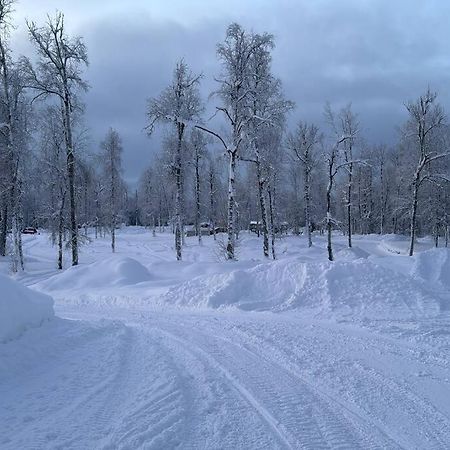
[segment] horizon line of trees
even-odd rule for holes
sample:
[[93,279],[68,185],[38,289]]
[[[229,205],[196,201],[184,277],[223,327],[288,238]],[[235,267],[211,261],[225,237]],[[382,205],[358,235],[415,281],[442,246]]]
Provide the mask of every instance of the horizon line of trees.
[[326,233],[328,258],[333,261],[333,230],[344,231],[352,248],[354,233],[401,233],[410,235],[409,255],[413,255],[417,235],[432,234],[436,247],[443,238],[447,247],[450,227],[450,128],[436,94],[429,88],[416,100],[405,103],[407,119],[403,125],[396,146],[368,145],[364,139],[358,116],[350,104],[336,111],[328,103],[323,110],[327,125],[321,129],[315,124],[299,120],[294,130],[287,127],[287,118],[294,108],[294,103],[285,98],[281,81],[272,72],[273,35],[251,32],[234,22],[227,28],[224,41],[218,44],[216,53],[222,70],[215,76],[216,88],[209,96],[214,105],[216,120],[205,120],[206,105],[200,94],[202,75],[193,73],[184,59],[179,59],[166,90],[148,100],[147,131],[150,137],[157,126],[165,130],[160,152],[143,172],[136,191],[131,193],[123,179],[122,158],[123,146],[119,131],[110,128],[96,151],[90,150],[83,118],[82,93],[89,88],[82,71],[88,64],[87,49],[81,37],[70,37],[66,33],[63,13],[58,13],[41,26],[27,21],[30,39],[37,51],[33,62],[27,57],[13,58],[10,49],[11,18],[14,0],[0,0],[0,256],[10,256],[13,272],[24,268],[21,234],[22,227],[33,225],[47,228],[57,249],[57,266],[63,268],[64,248],[70,248],[72,265],[79,264],[79,245],[89,240],[88,227],[95,227],[95,236],[110,234],[112,252],[116,249],[115,230],[122,223],[152,227],[154,231],[169,226],[173,229],[176,259],[181,260],[186,226],[192,223],[194,234],[202,241],[202,223],[206,222],[212,231],[221,230],[227,232],[223,248],[226,259],[235,260],[239,231],[253,221],[262,237],[262,255],[276,259],[276,236],[288,227],[295,233],[306,233],[309,247],[313,245],[313,230]]

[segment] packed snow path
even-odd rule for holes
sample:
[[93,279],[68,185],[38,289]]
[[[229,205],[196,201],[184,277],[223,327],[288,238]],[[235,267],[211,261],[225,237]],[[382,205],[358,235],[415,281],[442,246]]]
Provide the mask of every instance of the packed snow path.
[[[400,448],[448,449],[450,440],[450,319],[448,313],[448,258],[443,251],[436,257],[427,254],[414,261],[390,254],[372,238],[359,244],[380,264],[420,278],[418,286],[411,277],[412,288],[419,298],[434,289],[442,303],[442,313],[428,317],[406,316],[402,319],[328,316],[300,308],[281,312],[202,308],[158,304],[151,299],[192,293],[191,288],[204,285],[204,278],[192,284],[191,278],[209,271],[215,279],[235,267],[243,271],[240,276],[223,278],[229,284],[255,275],[258,283],[267,269],[255,272],[252,258],[234,265],[212,262],[202,265],[210,248],[188,248],[196,262],[172,263],[169,238],[152,247],[155,254],[151,254],[138,242],[149,237],[130,234],[123,237],[124,253],[109,261],[104,260],[106,253],[97,243],[85,256],[88,262],[75,271],[70,269],[54,278],[46,240],[31,238],[26,248],[36,267],[21,278],[24,284],[35,285],[55,296],[57,318],[25,333],[18,339],[0,345],[0,449],[195,449]],[[443,270],[428,273],[429,258]],[[366,263],[353,266],[354,283],[358,283],[357,267],[367,268]],[[111,278],[104,286],[102,266]],[[367,279],[360,285],[366,287],[377,280]],[[397,285],[403,289],[405,280],[399,276]],[[240,293],[226,284],[225,292]],[[250,242],[242,251],[253,252]],[[305,251],[305,258],[319,259]],[[292,272],[279,271],[274,278]]]
[[[129,312],[109,309],[106,315],[116,317],[114,321],[97,320],[106,310],[83,312],[66,310],[66,315],[83,321],[58,320],[44,329],[48,336],[33,342],[40,329],[30,330],[25,337],[30,350],[12,371],[14,378],[0,378],[0,446],[5,449],[58,448],[313,448],[446,448],[450,439],[450,368],[448,354],[425,343],[412,345],[400,338],[355,328],[349,325],[306,321],[270,314]],[[7,348],[12,354],[16,350],[12,342]],[[430,323],[430,332],[439,324]]]

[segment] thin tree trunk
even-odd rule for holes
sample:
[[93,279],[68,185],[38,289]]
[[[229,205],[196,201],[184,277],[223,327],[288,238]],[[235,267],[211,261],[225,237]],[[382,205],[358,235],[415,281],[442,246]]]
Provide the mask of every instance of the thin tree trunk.
[[[262,173],[261,163],[259,159],[259,154],[256,150],[256,157],[258,184],[258,190],[260,207],[262,228],[263,236],[263,253],[265,257],[269,257],[269,235],[267,215],[267,211],[265,202],[264,189],[264,181]],[[259,235],[259,224],[257,224],[258,233]]]
[[[65,196],[65,192],[62,196],[61,203],[59,210],[58,219],[58,269],[62,271],[63,265],[63,246],[64,224],[64,212]],[[96,230],[97,232],[97,227]]]
[[312,247],[312,232],[311,228],[310,207],[310,169],[307,161],[308,155],[305,155],[305,180],[304,189],[305,211],[305,224],[307,229],[308,243],[308,248]]
[[76,204],[75,181],[75,161],[73,143],[70,114],[70,103],[69,96],[66,92],[64,103],[64,126],[67,157],[67,167],[69,186],[70,220],[70,236],[72,255],[72,266],[78,265],[78,232],[76,214]]
[[332,239],[332,229],[331,206],[331,193],[333,182],[332,167],[330,164],[329,169],[329,180],[327,188],[326,196],[327,204],[326,218],[327,226],[327,243],[328,259],[333,262]]
[[175,208],[175,243],[176,255],[178,261],[182,260],[182,221],[181,217],[182,197],[182,183],[181,162],[182,140],[184,128],[184,125],[180,123],[177,124],[178,132],[178,141],[175,166],[176,185]]
[[115,174],[116,169],[114,159],[114,143],[111,143],[112,147],[110,150],[111,161],[111,248],[113,253],[115,253],[116,233],[115,235],[116,223],[116,196],[115,187],[116,183]]
[[353,172],[352,174],[353,168],[351,163],[348,168],[349,172],[348,176],[347,199],[347,223],[348,243],[348,247],[351,248],[352,246],[352,211],[351,207],[352,191],[352,180]]
[[270,220],[271,238],[271,245],[272,257],[274,261],[276,259],[275,244],[275,236],[274,215],[274,201],[272,193],[272,189],[269,187],[268,191],[269,201]]
[[415,180],[413,184],[413,199],[411,211],[410,234],[410,243],[409,256],[413,256],[416,230],[416,221],[418,201],[419,174],[416,172]]
[[1,217],[0,230],[0,255],[2,256],[6,256],[6,251],[8,223],[8,204],[6,200],[6,196],[5,195],[5,200],[3,206]]
[[235,180],[236,158],[236,151],[228,151],[229,159],[229,169],[228,198],[228,202],[227,209],[228,207],[227,220],[227,239],[226,256],[228,260],[235,260],[235,235],[234,231],[235,209]]
[[380,166],[380,185],[381,187],[380,191],[381,195],[380,204],[380,234],[383,235],[384,233],[385,211],[384,189],[384,165],[383,161],[381,161]]
[[215,190],[214,185],[214,175],[212,171],[210,171],[209,183],[210,185],[210,222],[212,227],[214,240],[216,240],[216,233],[215,214],[215,209],[214,194]]
[[198,241],[200,245],[202,242],[202,238],[200,224],[201,217],[200,212],[201,214],[200,201],[200,184],[199,161],[199,157],[198,152],[196,152],[195,175],[196,197],[196,232],[198,236]]

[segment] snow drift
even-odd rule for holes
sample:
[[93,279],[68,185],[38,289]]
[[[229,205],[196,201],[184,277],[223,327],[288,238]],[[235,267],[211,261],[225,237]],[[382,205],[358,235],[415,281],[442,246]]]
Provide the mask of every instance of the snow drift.
[[0,274],[0,343],[16,338],[22,334],[27,328],[41,325],[44,321],[54,317],[53,302],[52,298],[44,294],[36,292],[18,283],[5,275]]
[[420,253],[415,256],[415,262],[411,271],[411,275],[432,284],[435,288],[439,288],[450,292],[450,249],[444,248],[439,248],[426,251]]
[[112,287],[121,287],[133,285],[151,280],[151,276],[147,268],[133,258],[116,256],[86,265],[73,266],[63,272],[52,277],[45,281],[38,284],[37,287],[43,291],[64,291],[70,288],[72,290],[94,290]]
[[360,318],[381,319],[407,319],[419,316],[432,316],[438,314],[440,310],[439,302],[422,289],[410,278],[375,264],[364,258],[348,261],[314,263],[303,263],[290,259],[267,263],[245,270],[237,270],[230,273],[207,276],[201,276],[170,289],[161,301],[182,306],[190,306],[219,308],[232,306],[245,310],[269,310],[273,311],[296,310],[308,310],[325,317],[355,316]]

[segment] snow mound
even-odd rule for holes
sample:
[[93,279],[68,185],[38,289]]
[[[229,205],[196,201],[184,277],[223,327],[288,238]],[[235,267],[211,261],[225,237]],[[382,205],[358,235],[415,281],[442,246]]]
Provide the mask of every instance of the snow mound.
[[171,289],[163,298],[164,302],[186,306],[192,306],[218,308],[232,305],[245,310],[265,310],[275,308],[279,305],[293,300],[304,283],[306,274],[306,265],[288,265],[284,260],[266,264],[262,264],[250,269],[241,269],[230,272],[197,277]]
[[418,316],[434,316],[440,312],[440,303],[423,290],[410,278],[382,267],[362,257],[351,261],[342,261],[318,263],[302,263],[292,259],[263,264],[247,270],[237,270],[227,274],[218,274],[210,276],[200,276],[171,289],[162,297],[162,301],[182,306],[221,308],[230,306],[245,310],[263,310],[280,311],[293,310],[304,311],[308,310],[325,317],[344,317],[348,316],[372,319],[408,319]]
[[415,261],[411,273],[412,277],[417,277],[429,283],[432,283],[435,287],[439,287],[450,291],[450,249],[444,248],[439,249],[433,249],[419,253],[420,254],[415,255]]
[[70,289],[76,290],[97,289],[102,289],[106,287],[121,287],[133,285],[151,280],[151,276],[147,268],[133,258],[125,257],[112,257],[102,261],[98,261],[91,264],[75,266],[71,267],[63,272],[52,277],[45,281],[38,284],[39,290],[50,291],[58,291]]
[[0,343],[17,338],[28,328],[39,326],[45,321],[54,317],[53,302],[52,298],[44,294],[36,292],[24,286],[4,275],[0,274]]
[[[411,278],[369,261],[360,259],[355,261],[329,264],[327,269],[318,274],[321,286],[326,288],[323,293],[324,309],[339,316],[356,316],[369,319],[395,319],[399,320],[425,316],[430,317],[440,313],[440,301],[434,298],[420,288]],[[315,286],[313,282],[310,293],[314,295]]]
[[369,257],[370,255],[368,252],[358,247],[354,247],[350,248],[347,248],[340,250],[336,253],[336,258],[339,260],[349,260],[364,259]]

